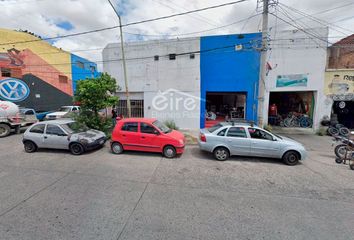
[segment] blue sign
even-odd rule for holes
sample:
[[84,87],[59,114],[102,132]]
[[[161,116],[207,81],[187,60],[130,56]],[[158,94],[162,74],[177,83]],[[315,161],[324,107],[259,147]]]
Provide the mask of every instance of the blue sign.
[[305,87],[307,86],[308,78],[307,74],[294,74],[290,75],[279,75],[277,76],[276,87]]
[[13,78],[7,78],[3,80],[0,80],[0,98],[7,101],[16,102],[22,101],[26,99],[29,96],[30,90],[26,83],[21,80]]

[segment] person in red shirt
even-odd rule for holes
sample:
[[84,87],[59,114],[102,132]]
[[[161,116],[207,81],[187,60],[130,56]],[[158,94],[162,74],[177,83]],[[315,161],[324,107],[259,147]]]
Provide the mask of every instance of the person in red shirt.
[[269,124],[274,125],[276,124],[276,120],[278,113],[277,106],[274,102],[269,108]]

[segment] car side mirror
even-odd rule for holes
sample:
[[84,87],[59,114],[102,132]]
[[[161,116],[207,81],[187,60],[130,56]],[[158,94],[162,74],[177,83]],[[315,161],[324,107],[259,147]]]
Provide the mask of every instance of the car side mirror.
[[277,139],[273,137],[273,141],[279,141]]
[[160,135],[159,131],[155,130],[152,132],[156,135]]

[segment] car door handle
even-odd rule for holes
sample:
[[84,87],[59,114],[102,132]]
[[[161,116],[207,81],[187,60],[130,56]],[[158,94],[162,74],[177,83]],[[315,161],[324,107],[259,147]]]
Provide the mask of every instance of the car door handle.
[[141,138],[145,139],[145,137],[143,135]]
[[232,140],[230,139],[228,139],[227,142],[232,142]]
[[47,139],[49,137],[45,136],[44,135],[44,139]]
[[125,137],[127,135],[124,134],[121,136]]

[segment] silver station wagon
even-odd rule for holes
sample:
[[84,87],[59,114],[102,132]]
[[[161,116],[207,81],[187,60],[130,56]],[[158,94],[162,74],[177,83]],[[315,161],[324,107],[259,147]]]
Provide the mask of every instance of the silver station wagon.
[[106,136],[103,132],[85,127],[81,126],[76,122],[70,119],[64,120],[56,120],[39,122],[33,125],[26,130],[23,136],[23,142],[25,151],[30,153],[35,151],[39,148],[60,149],[68,149],[71,153],[75,155],[79,155],[86,151],[94,149],[103,146],[106,140]]
[[290,165],[296,165],[301,160],[305,159],[307,154],[303,145],[289,138],[276,135],[256,126],[248,123],[238,123],[222,122],[210,128],[201,129],[198,141],[200,149],[206,151],[213,153],[216,159],[222,161],[227,160],[231,155],[250,156],[282,159],[285,164]]

